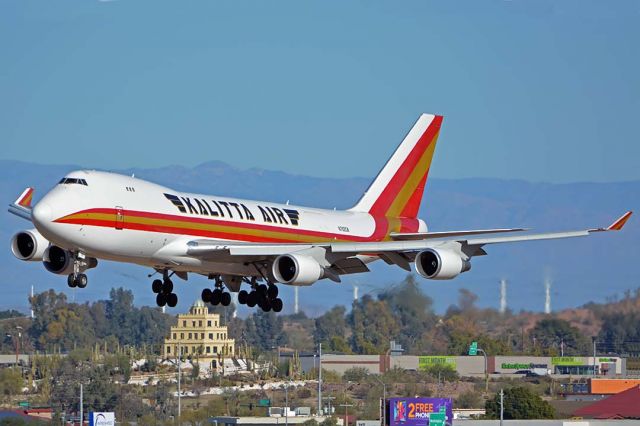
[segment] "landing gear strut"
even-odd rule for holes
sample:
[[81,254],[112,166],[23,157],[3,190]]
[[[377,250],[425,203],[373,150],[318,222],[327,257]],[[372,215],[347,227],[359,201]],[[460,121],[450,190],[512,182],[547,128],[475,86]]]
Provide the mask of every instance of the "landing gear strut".
[[69,287],[74,288],[76,287],[81,288],[85,288],[88,283],[88,278],[86,274],[80,272],[81,268],[81,263],[85,258],[83,254],[78,253],[74,256],[73,265],[73,273],[69,274],[67,282]]
[[157,294],[156,298],[156,302],[159,307],[162,307],[166,305],[170,307],[176,307],[178,300],[177,295],[173,291],[173,283],[170,279],[169,273],[165,270],[163,273],[163,280],[157,279],[152,282],[152,291]]

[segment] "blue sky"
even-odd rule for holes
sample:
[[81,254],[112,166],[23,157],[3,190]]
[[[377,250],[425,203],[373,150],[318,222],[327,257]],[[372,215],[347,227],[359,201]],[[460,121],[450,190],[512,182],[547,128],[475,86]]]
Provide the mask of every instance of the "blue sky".
[[421,111],[446,115],[431,176],[448,178],[469,177],[500,177],[552,182],[640,180],[640,149],[637,126],[640,115],[640,1],[462,1],[448,2],[410,1],[171,1],[46,1],[0,0],[0,158],[101,168],[154,167],[175,164],[190,166],[216,159],[242,168],[257,167],[318,176],[374,176]]

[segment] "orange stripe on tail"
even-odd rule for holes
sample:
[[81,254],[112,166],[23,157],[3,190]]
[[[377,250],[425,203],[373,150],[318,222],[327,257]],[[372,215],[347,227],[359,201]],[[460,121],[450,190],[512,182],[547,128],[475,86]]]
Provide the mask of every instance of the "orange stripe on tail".
[[419,210],[443,117],[436,115],[422,114],[363,196],[351,210],[358,211],[365,211],[375,216],[382,216],[394,218],[416,218]]

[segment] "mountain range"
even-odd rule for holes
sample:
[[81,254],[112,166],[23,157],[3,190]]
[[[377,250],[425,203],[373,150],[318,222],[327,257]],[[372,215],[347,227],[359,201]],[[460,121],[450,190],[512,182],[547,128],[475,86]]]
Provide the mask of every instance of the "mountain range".
[[[479,295],[478,305],[498,307],[499,281],[504,278],[508,281],[507,301],[510,309],[540,311],[544,305],[544,280],[551,281],[552,309],[560,309],[579,306],[589,301],[603,301],[640,286],[640,275],[634,266],[640,257],[640,218],[632,216],[624,230],[577,239],[509,244],[487,247],[488,256],[473,258],[472,270],[451,281],[432,281],[420,279],[425,293],[433,299],[435,309],[441,312],[456,301],[459,289],[466,288]],[[472,179],[432,179],[428,181],[420,215],[433,231],[498,227],[523,227],[541,231],[569,230],[605,226],[628,210],[638,210],[640,202],[640,181],[601,183],[576,183],[558,184],[482,178]],[[117,171],[168,186],[178,190],[327,208],[347,208],[354,204],[371,181],[367,178],[336,179],[304,176],[259,169],[238,169],[221,162],[211,161],[192,167],[173,166],[151,169],[130,169]],[[0,224],[0,238],[6,242],[5,250],[0,251],[0,270],[4,296],[0,308],[28,311],[27,296],[32,284],[37,292],[51,288],[68,293],[70,300],[83,301],[108,298],[110,288],[122,286],[132,289],[137,304],[155,305],[147,270],[138,266],[105,262],[89,272],[90,284],[85,290],[68,289],[65,277],[50,274],[37,262],[22,262],[14,258],[8,246],[10,237],[19,230],[31,228],[29,223],[6,212]],[[300,309],[311,315],[316,315],[336,304],[351,305],[354,286],[358,286],[360,295],[369,293],[374,295],[404,278],[407,272],[379,262],[373,265],[371,273],[350,276],[338,284],[326,280],[299,291]],[[35,201],[69,171],[81,168],[73,165],[45,165],[7,160],[0,160],[0,196],[9,205],[27,185],[36,187]],[[174,311],[185,311],[208,283],[204,277],[191,276],[188,282],[174,280],[180,300]],[[293,290],[283,285],[285,312],[293,310]],[[246,307],[240,307],[240,316],[250,312]]]

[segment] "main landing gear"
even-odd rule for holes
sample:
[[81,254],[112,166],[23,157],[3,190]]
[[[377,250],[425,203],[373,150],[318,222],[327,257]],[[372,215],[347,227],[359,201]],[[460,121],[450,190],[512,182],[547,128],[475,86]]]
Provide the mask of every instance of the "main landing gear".
[[224,291],[224,286],[220,277],[218,275],[215,279],[214,289],[213,290],[206,288],[202,291],[201,298],[206,303],[210,303],[214,306],[220,304],[223,306],[229,306],[231,302],[231,296],[229,292]]
[[70,275],[69,273],[67,282],[69,287],[74,288],[85,288],[88,283],[88,278],[86,274],[80,272],[81,270],[81,262],[85,270],[87,265],[83,262],[85,258],[83,254],[77,253],[73,258],[73,271]]
[[159,307],[162,307],[166,305],[170,307],[176,307],[178,300],[177,295],[173,291],[173,283],[170,279],[167,271],[163,271],[163,280],[157,279],[152,282],[152,291],[157,294],[156,298],[156,302]]
[[238,293],[238,302],[241,304],[245,304],[250,307],[259,306],[264,312],[268,312],[272,310],[275,312],[281,312],[283,308],[283,301],[278,297],[278,289],[275,284],[268,282],[268,284],[258,284],[256,279],[252,278],[250,282],[252,290],[249,292],[242,290]]

